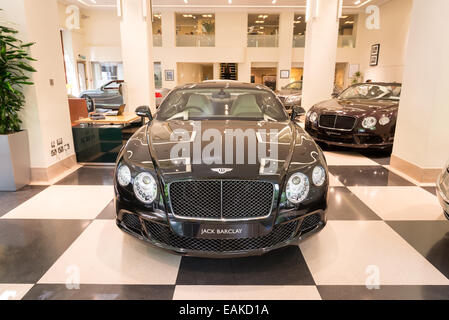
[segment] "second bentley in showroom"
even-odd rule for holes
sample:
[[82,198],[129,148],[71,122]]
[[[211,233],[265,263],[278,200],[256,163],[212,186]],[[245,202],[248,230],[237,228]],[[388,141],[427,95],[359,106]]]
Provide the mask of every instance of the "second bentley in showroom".
[[[272,91],[260,85],[221,81],[186,85],[173,89],[153,117],[148,107],[139,107],[136,111],[138,115],[148,117],[149,121],[128,142],[121,151],[117,160],[115,174],[115,199],[118,227],[124,231],[155,246],[183,255],[214,257],[260,255],[275,249],[292,244],[322,229],[326,223],[328,188],[328,171],[323,153],[310,136],[293,120],[301,110],[296,109],[290,118]],[[248,150],[242,160],[237,156],[242,150]],[[255,146],[259,146],[257,154],[251,153]],[[210,152],[212,144],[216,147],[214,152]],[[201,161],[195,158],[200,154]]]
[[393,143],[401,90],[401,84],[395,83],[364,83],[352,85],[334,99],[322,102],[315,105],[310,109],[306,116],[305,130],[317,141],[327,144],[358,148],[374,148],[387,150],[391,150]]

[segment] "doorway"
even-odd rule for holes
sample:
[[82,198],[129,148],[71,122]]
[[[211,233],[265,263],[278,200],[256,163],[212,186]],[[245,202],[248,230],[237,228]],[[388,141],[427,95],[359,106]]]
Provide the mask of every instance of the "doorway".
[[77,63],[78,75],[79,91],[81,92],[86,91],[88,86],[88,82],[86,70],[86,62],[84,61],[78,61]]
[[251,83],[260,84],[262,84],[268,87],[273,90],[276,90],[277,82],[277,68],[275,67],[252,67],[251,70]]
[[181,85],[191,83],[196,83],[201,82],[207,80],[213,80],[213,63],[177,63],[177,67],[178,85]]

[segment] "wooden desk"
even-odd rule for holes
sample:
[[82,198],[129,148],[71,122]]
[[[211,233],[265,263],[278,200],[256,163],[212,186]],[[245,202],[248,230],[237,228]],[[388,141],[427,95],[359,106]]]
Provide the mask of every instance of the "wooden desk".
[[125,112],[120,116],[105,116],[105,119],[99,120],[93,120],[89,118],[85,118],[77,120],[76,123],[95,124],[103,125],[112,124],[124,124],[124,125],[139,121],[140,119],[141,118],[134,113]]

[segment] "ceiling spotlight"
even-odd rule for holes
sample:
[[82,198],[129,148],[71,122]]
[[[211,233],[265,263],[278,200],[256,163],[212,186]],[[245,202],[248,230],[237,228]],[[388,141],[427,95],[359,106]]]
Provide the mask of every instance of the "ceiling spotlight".
[[272,0],[272,4],[276,4],[277,0]]
[[354,5],[357,5],[361,3],[361,0],[356,0],[354,3]]
[[184,0],[184,3],[187,4],[188,4],[188,0]]
[[228,4],[232,4],[232,0],[228,0]]

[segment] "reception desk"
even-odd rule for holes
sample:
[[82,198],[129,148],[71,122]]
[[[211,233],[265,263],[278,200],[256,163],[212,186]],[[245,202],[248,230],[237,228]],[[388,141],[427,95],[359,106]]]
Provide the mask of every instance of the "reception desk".
[[142,124],[141,118],[134,114],[129,113],[125,113],[120,116],[106,116],[105,119],[97,120],[93,120],[89,118],[80,119],[76,121],[76,125],[72,127],[76,155],[78,163],[101,164],[106,164],[115,163],[116,159],[121,148],[135,132],[139,129]]

